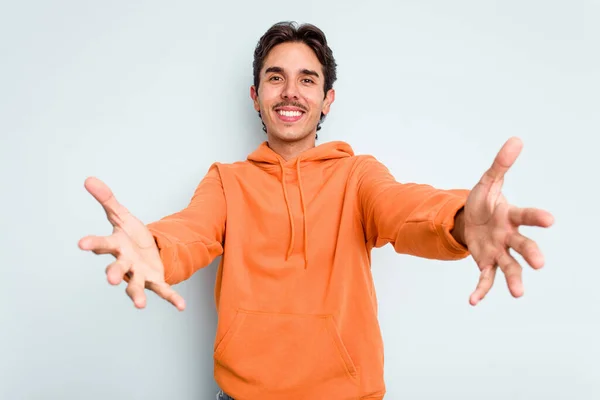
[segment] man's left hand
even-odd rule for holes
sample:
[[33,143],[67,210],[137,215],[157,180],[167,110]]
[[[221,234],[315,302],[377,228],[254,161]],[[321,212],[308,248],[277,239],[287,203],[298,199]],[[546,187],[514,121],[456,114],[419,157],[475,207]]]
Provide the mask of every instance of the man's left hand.
[[539,269],[544,266],[544,257],[536,243],[519,232],[519,226],[534,226],[547,228],[553,224],[554,218],[549,212],[534,208],[520,208],[509,204],[501,192],[505,174],[517,158],[522,148],[522,141],[517,138],[511,138],[503,146],[495,158],[492,165],[485,173],[469,194],[464,209],[464,241],[480,270],[480,277],[477,287],[470,297],[470,304],[475,305],[484,298],[491,288],[498,268],[504,273],[510,293],[515,297],[523,296],[522,268],[518,261],[510,254],[510,248],[519,253],[532,268]]

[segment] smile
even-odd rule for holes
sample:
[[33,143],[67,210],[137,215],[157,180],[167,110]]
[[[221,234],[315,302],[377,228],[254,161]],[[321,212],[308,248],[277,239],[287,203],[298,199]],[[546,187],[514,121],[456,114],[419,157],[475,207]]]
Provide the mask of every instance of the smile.
[[304,113],[304,112],[297,110],[277,110],[276,112],[280,120],[286,122],[295,122],[299,120],[303,117]]
[[298,117],[302,115],[303,113],[300,111],[287,111],[281,110],[277,112],[279,113],[279,114],[286,117]]

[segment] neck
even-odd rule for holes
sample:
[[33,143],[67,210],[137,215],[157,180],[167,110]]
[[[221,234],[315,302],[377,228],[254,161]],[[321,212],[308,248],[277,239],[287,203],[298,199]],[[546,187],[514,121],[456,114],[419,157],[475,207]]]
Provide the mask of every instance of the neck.
[[311,134],[301,139],[292,141],[286,141],[268,134],[268,144],[271,149],[282,157],[286,161],[287,161],[296,157],[305,151],[315,147],[315,139],[316,135]]

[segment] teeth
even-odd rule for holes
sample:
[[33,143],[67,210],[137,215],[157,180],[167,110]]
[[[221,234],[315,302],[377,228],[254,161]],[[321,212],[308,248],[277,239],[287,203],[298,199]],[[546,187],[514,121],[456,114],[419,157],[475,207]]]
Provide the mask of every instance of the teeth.
[[297,117],[302,115],[302,112],[298,111],[278,111],[279,114],[283,116],[290,117]]

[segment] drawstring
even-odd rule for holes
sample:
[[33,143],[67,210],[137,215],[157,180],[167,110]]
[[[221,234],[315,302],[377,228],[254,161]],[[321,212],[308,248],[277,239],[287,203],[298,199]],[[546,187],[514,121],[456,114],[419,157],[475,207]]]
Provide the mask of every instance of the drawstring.
[[[282,175],[282,187],[290,221],[291,231],[291,238],[290,243],[286,257],[286,261],[288,260],[293,250],[295,235],[295,230],[292,212],[287,193],[285,171],[283,163],[280,159],[279,162]],[[300,171],[300,160],[298,157],[297,166],[297,174],[299,186],[300,196],[303,214],[304,236],[304,253],[305,269],[307,268],[308,262],[308,247],[307,242],[308,238],[307,231],[306,208],[304,197]]]
[[300,158],[298,158],[297,165],[297,177],[299,185],[300,196],[303,214],[304,238],[304,251],[305,265],[305,269],[307,268],[308,260],[308,252],[307,239],[308,241],[307,230],[306,210],[301,179],[300,164]]
[[286,262],[290,256],[293,249],[294,243],[294,234],[295,230],[294,226],[293,217],[287,193],[286,186],[286,179],[284,165],[280,159],[280,164],[282,176],[281,181],[282,179],[282,186],[285,200],[288,211],[289,218],[291,227],[291,238],[290,243],[286,257]]

